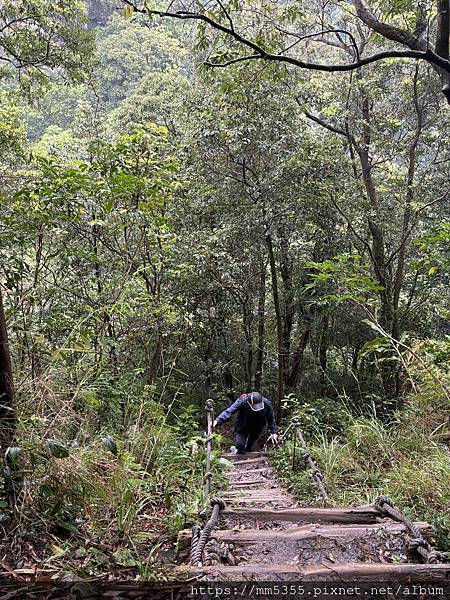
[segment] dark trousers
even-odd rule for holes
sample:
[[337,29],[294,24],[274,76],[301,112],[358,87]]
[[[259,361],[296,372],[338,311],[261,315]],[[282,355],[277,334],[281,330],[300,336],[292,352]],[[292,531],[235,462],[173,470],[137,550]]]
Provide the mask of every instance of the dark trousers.
[[254,444],[258,438],[261,432],[238,432],[235,436],[235,444],[239,454],[243,454],[247,452],[250,452]]

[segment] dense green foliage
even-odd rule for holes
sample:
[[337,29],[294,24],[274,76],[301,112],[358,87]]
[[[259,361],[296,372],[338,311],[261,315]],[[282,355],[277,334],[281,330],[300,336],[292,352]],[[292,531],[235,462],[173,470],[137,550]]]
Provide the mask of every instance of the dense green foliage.
[[[450,457],[444,442],[449,440],[448,419],[448,384],[449,378],[448,359],[441,359],[441,351],[448,352],[450,347],[448,339],[441,344],[427,343],[421,350],[436,361],[433,368],[415,359],[408,368],[415,381],[414,390],[403,408],[395,414],[392,423],[385,424],[368,414],[358,415],[335,402],[325,405],[320,401],[308,406],[298,402],[293,403],[294,410],[301,418],[311,452],[321,468],[332,503],[339,506],[370,503],[379,494],[390,496],[413,519],[424,518],[434,525],[437,543],[440,548],[448,551],[450,547],[450,522],[447,508],[450,497]],[[308,506],[320,502],[308,471],[303,468],[301,456],[293,441],[278,452],[276,463],[279,474],[303,505]]]
[[[14,49],[0,71],[0,279],[13,362],[18,420],[14,440],[2,449],[5,486],[11,493],[0,505],[13,561],[26,541],[41,536],[45,543],[36,553],[60,561],[61,568],[88,576],[118,567],[132,567],[145,579],[156,577],[154,568],[173,533],[196,520],[203,507],[205,399],[214,396],[219,411],[240,392],[258,387],[274,400],[281,426],[298,413],[324,473],[333,504],[365,501],[380,493],[391,494],[411,514],[434,521],[441,548],[450,527],[444,513],[450,495],[448,366],[450,354],[448,289],[450,276],[449,135],[450,114],[435,71],[425,62],[389,60],[351,73],[326,74],[257,61],[237,63],[216,71],[200,64],[206,55],[222,62],[238,55],[235,44],[224,44],[207,29],[112,10],[109,2],[74,3],[9,0],[0,10],[0,22],[12,21],[0,36],[0,47]],[[292,471],[292,444],[278,455],[279,472],[307,504],[315,497],[299,465]],[[278,50],[287,38],[255,10],[242,24],[248,34]],[[340,38],[321,37],[307,51],[334,62],[349,49]],[[328,3],[301,3],[306,28],[330,23]],[[390,43],[363,27],[355,33],[361,48],[376,52]],[[409,3],[398,2],[388,16],[396,22],[413,22],[416,15]],[[11,23],[27,10],[37,35],[25,40],[26,25]],[[269,3],[277,18],[296,19],[300,14],[281,15],[290,5]],[[215,485],[225,464],[214,456]]]

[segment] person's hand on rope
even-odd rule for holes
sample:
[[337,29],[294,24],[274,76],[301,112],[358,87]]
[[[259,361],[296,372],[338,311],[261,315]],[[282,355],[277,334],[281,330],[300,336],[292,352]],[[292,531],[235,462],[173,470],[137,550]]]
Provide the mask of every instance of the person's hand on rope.
[[268,442],[271,442],[274,446],[278,444],[278,437],[277,433],[271,433],[268,439]]

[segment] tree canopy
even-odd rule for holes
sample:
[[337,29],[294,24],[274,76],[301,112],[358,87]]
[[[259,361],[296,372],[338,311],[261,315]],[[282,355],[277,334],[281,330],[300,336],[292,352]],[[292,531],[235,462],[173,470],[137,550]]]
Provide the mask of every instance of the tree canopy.
[[[327,72],[349,72],[379,61],[400,58],[407,58],[427,62],[433,66],[442,80],[442,91],[450,104],[450,82],[449,41],[450,21],[447,1],[419,2],[374,3],[373,9],[365,0],[350,0],[346,2],[283,3],[274,7],[273,3],[236,1],[227,3],[195,1],[179,7],[171,3],[155,9],[146,2],[136,3],[132,0],[124,0],[126,15],[136,11],[152,16],[182,20],[193,20],[200,24],[200,48],[212,49],[205,63],[211,67],[227,67],[238,62],[261,60],[276,62],[304,69]],[[329,63],[317,61],[321,51],[314,49],[315,44],[325,44],[341,51],[331,56]],[[409,50],[386,47],[386,43],[392,42]],[[208,28],[215,30],[220,35],[209,38]]]

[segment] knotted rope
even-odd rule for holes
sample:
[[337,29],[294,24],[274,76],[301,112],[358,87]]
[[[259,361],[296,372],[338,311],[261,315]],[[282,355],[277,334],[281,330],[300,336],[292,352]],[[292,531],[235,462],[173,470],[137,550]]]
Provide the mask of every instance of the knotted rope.
[[[218,521],[220,510],[225,509],[225,504],[223,500],[218,498],[213,498],[210,503],[212,507],[212,512],[210,517],[203,527],[196,525],[192,528],[192,532],[190,558],[190,563],[197,566],[202,566],[202,559],[203,551],[213,528],[215,527]],[[211,450],[213,437],[214,403],[212,399],[207,399],[205,408],[207,413],[206,457],[206,462],[204,479],[205,483],[205,497],[208,498],[210,490],[212,476],[211,465]]]
[[192,527],[191,547],[190,552],[190,562],[192,563],[193,558],[196,554],[198,545],[200,539],[201,531],[201,526],[197,524]]
[[389,498],[385,496],[378,496],[374,502],[374,507],[381,513],[390,517],[395,520],[404,524],[412,535],[413,536],[410,540],[409,547],[411,551],[417,551],[425,562],[429,564],[435,564],[441,562],[441,556],[439,552],[434,549],[424,537],[416,525],[405,515],[397,508],[394,506],[394,502]]
[[221,499],[215,498],[211,500],[212,512],[210,517],[199,534],[197,528],[195,531],[196,540],[194,543],[194,527],[193,530],[193,536],[191,542],[191,547],[190,564],[197,566],[202,566],[202,557],[203,551],[212,530],[216,526],[219,516],[220,511],[225,509],[225,502]]
[[313,479],[320,493],[325,500],[327,500],[328,496],[323,483],[324,478],[323,475],[311,456],[305,440],[300,429],[300,417],[293,417],[291,423],[284,434],[283,439],[292,427],[295,431],[295,434],[301,445],[301,452],[305,462],[305,465],[311,469]]

